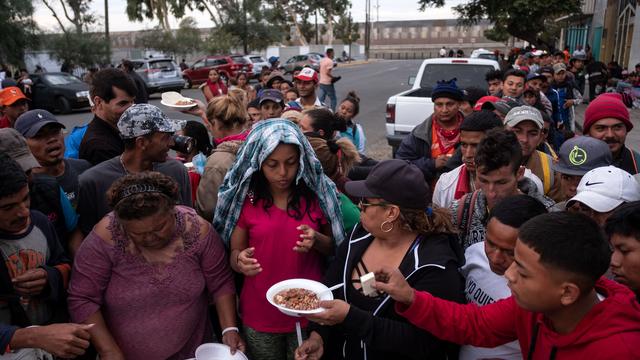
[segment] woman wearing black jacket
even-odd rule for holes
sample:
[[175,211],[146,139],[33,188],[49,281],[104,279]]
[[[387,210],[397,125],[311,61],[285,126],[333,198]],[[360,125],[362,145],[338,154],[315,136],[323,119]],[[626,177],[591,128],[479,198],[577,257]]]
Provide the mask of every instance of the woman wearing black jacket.
[[360,282],[360,276],[379,270],[383,265],[398,267],[411,285],[445,299],[463,302],[463,281],[457,269],[465,262],[457,241],[447,211],[427,209],[429,192],[421,171],[415,166],[401,160],[388,160],[380,163],[373,168],[366,180],[347,182],[346,189],[352,196],[360,197],[361,223],[354,228],[349,241],[343,242],[337,252],[336,257],[326,274],[325,282],[329,287],[343,282],[343,287],[333,292],[336,300],[321,303],[325,311],[308,317],[312,322],[309,327],[310,336],[296,351],[296,359],[318,359],[324,355],[325,359],[373,360],[378,359],[445,359],[448,353],[457,357],[457,351],[450,345],[417,328],[395,313],[393,300],[385,294],[375,293],[370,296],[365,295]]

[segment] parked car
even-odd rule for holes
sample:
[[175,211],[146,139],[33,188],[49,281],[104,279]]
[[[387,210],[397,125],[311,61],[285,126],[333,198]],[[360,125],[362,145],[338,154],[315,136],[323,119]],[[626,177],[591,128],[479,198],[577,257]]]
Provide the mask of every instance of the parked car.
[[[294,69],[298,66],[303,67],[307,66],[310,67],[316,71],[319,71],[320,62],[325,56],[325,54],[314,52],[303,55],[297,55],[290,58],[284,63],[279,67],[285,74],[292,73]],[[337,63],[335,59],[333,61],[334,67],[336,67]]]
[[51,72],[47,73],[30,74],[29,76],[32,81],[31,109],[45,109],[52,112],[59,112],[63,114],[70,113],[73,109],[77,109],[89,107],[89,85],[77,77],[67,73],[59,72]]
[[257,78],[260,74],[264,66],[270,68],[271,64],[263,57],[260,55],[251,54],[253,55],[245,55],[244,58],[252,63],[252,78]]
[[470,56],[470,58],[475,58],[484,59],[495,60],[497,61],[498,59],[495,53],[491,51],[484,49],[480,48],[480,49],[473,50],[473,51]]
[[141,59],[131,60],[134,65],[134,70],[139,74],[146,84],[148,94],[150,95],[157,92],[174,91],[179,91],[184,88],[184,81],[181,75],[180,68],[172,59],[164,58],[152,58],[148,59]]
[[390,97],[386,106],[386,137],[394,155],[404,137],[412,131],[414,127],[418,125],[433,113],[435,107],[430,94],[438,81],[457,78],[457,86],[462,89],[470,87],[475,87],[486,90],[485,74],[490,70],[499,69],[499,64],[495,60],[463,58],[436,58],[425,60],[420,67],[417,76],[409,77],[409,84],[414,86],[412,88]]
[[186,83],[185,86],[188,88],[206,82],[210,69],[217,69],[221,78],[226,81],[236,76],[237,72],[242,71],[248,73],[252,73],[253,66],[250,60],[245,59],[243,55],[225,55],[223,56],[208,56],[197,61],[188,69],[184,70],[182,73],[183,78]]

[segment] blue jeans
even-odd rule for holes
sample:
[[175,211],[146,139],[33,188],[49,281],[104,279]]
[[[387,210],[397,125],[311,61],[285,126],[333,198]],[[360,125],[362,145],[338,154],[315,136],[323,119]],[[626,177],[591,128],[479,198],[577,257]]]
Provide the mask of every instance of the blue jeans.
[[333,112],[335,112],[337,104],[337,100],[335,90],[335,88],[333,84],[329,85],[324,84],[320,84],[319,91],[319,98],[320,102],[324,103],[324,101],[327,95],[328,95],[331,101],[331,105],[330,108],[331,108]]

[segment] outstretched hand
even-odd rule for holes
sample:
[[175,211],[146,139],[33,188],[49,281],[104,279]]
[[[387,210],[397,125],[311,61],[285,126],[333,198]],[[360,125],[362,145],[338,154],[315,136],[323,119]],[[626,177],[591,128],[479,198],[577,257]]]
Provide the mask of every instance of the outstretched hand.
[[392,269],[383,267],[383,268],[375,272],[375,278],[376,280],[373,286],[376,290],[382,291],[386,293],[397,302],[406,305],[412,305],[414,298],[414,289],[409,285],[404,276],[398,269]]

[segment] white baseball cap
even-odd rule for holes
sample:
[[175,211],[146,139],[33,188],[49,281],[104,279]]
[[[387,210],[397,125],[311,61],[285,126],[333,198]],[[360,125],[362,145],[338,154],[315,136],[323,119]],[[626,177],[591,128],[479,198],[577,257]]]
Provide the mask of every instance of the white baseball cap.
[[612,166],[606,166],[593,169],[585,174],[582,178],[577,188],[577,194],[567,202],[569,204],[574,201],[578,201],[586,205],[597,212],[604,213],[612,211],[623,203],[636,201],[640,200],[640,185],[631,174],[619,168]]

